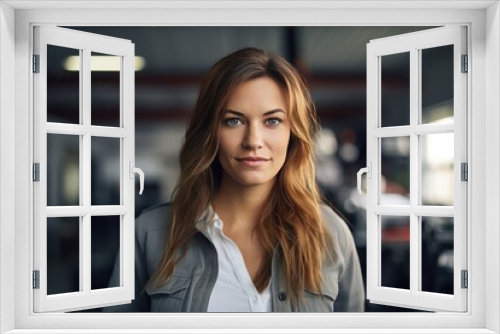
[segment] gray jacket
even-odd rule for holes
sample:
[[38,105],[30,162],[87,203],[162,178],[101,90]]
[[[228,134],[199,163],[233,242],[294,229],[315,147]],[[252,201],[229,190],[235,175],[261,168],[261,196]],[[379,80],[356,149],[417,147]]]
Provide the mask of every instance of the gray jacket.
[[[165,244],[165,231],[170,220],[170,204],[163,204],[144,211],[136,220],[135,261],[135,300],[128,304],[104,308],[103,312],[206,312],[210,296],[218,274],[218,257],[215,247],[210,240],[205,229],[210,222],[211,212],[207,211],[197,224],[199,232],[194,236],[185,256],[176,266],[173,276],[165,285],[158,288],[144,288],[148,280],[159,264]],[[278,250],[273,255],[271,273],[271,288],[272,308],[274,312],[364,312],[365,295],[359,261],[353,238],[346,223],[329,207],[323,205],[321,210],[334,238],[334,245],[337,256],[332,260],[325,260],[322,267],[323,282],[321,295],[305,290],[301,303],[295,303],[286,291],[282,263],[282,255]],[[110,286],[119,286],[119,267],[117,261],[110,282]]]

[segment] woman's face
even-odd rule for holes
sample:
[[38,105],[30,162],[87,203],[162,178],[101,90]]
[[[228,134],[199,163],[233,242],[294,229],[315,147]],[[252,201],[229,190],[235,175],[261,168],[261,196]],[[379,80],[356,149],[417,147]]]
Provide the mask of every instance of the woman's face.
[[223,178],[225,182],[234,182],[242,186],[248,186],[271,185],[273,180],[285,162],[290,135],[290,126],[288,118],[284,92],[278,84],[269,77],[262,77],[240,84],[230,96],[220,124],[220,144],[218,157],[223,169]]

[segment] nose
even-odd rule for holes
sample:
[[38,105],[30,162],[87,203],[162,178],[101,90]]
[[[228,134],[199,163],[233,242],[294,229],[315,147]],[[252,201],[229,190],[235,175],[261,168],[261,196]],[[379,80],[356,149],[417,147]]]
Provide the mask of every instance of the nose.
[[262,134],[258,126],[254,125],[248,127],[242,144],[244,149],[254,150],[259,149],[263,147],[263,141]]

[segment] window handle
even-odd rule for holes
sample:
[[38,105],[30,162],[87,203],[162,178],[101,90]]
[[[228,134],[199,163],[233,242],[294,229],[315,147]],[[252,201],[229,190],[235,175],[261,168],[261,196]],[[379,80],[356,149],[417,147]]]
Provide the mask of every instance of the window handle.
[[139,174],[140,178],[140,189],[139,193],[141,196],[144,188],[144,173],[140,168],[134,167],[134,162],[131,161],[129,164],[129,171],[130,171],[129,175],[131,179],[134,179],[135,173]]
[[357,173],[357,189],[359,193],[359,194],[363,194],[361,187],[361,180],[362,174],[367,173],[367,177],[370,178],[371,178],[371,162],[368,162],[368,166],[364,168],[361,168]]

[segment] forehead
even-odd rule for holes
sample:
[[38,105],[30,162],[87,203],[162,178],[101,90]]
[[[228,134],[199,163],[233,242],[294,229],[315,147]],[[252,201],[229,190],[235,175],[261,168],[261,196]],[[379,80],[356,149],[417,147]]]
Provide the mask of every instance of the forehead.
[[271,78],[267,77],[261,77],[239,84],[229,96],[227,104],[227,108],[242,111],[249,111],[263,109],[267,109],[265,111],[276,108],[281,108],[285,111],[286,103],[285,92],[283,88]]

